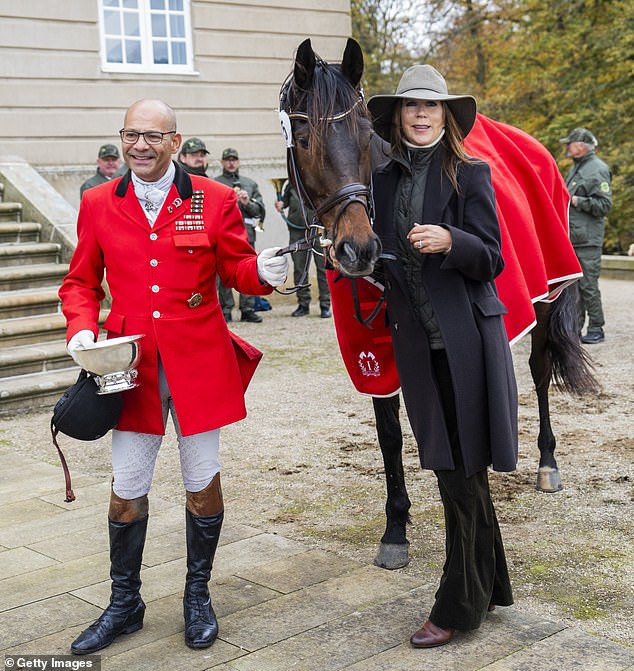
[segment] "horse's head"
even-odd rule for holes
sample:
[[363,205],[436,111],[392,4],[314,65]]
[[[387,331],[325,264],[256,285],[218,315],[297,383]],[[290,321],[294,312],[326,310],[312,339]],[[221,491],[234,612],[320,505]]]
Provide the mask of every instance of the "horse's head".
[[308,38],[298,47],[293,72],[281,91],[280,111],[287,114],[290,122],[289,153],[289,176],[305,206],[315,210],[317,223],[324,227],[323,237],[330,242],[328,253],[335,267],[347,276],[360,276],[370,274],[381,251],[379,239],[372,230],[371,215],[372,206],[370,144],[372,129],[359,85],[363,69],[363,56],[358,43],[349,38],[341,65],[330,65],[316,56]]

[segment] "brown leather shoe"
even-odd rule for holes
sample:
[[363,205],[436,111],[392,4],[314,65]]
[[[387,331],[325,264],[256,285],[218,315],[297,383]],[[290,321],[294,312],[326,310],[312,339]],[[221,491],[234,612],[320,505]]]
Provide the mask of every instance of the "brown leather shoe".
[[410,640],[412,647],[417,648],[428,648],[440,646],[447,644],[453,639],[455,631],[453,628],[445,629],[439,627],[435,625],[428,619],[419,630],[413,634]]

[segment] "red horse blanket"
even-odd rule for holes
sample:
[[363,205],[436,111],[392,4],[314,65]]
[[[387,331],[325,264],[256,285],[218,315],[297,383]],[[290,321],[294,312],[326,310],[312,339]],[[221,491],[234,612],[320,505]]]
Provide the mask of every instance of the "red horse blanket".
[[[475,125],[465,141],[466,153],[484,160],[490,165],[496,196],[505,268],[496,281],[499,296],[506,306],[505,327],[511,344],[530,331],[536,322],[533,304],[538,301],[554,300],[563,288],[580,277],[582,273],[568,235],[568,215],[569,195],[554,159],[543,145],[523,131],[478,114]],[[337,273],[328,271],[336,333],[345,365],[355,387],[359,392],[375,396],[388,396],[398,393],[400,387],[393,358],[389,328],[385,326],[385,306],[381,307],[370,328],[362,325],[355,317],[351,280],[337,277]],[[381,296],[381,288],[369,281],[356,282],[362,316],[367,317],[376,306]]]

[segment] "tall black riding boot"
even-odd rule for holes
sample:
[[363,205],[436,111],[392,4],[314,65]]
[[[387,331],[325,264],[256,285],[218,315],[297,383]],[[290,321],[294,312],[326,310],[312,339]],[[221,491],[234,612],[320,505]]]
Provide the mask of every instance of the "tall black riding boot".
[[192,648],[206,648],[212,645],[218,636],[218,623],[212,606],[208,585],[224,515],[219,475],[203,490],[195,493],[187,492],[186,527],[187,557],[187,572],[183,602],[185,625],[185,643]]
[[[141,579],[140,571],[148,521],[147,497],[126,501],[112,494],[109,516],[110,559],[111,563],[110,575],[112,580],[110,604],[96,621],[79,635],[71,646],[71,652],[76,655],[91,654],[110,645],[117,636],[134,632],[142,628],[145,609],[145,605],[140,596]],[[113,517],[117,517],[120,521],[116,521]]]

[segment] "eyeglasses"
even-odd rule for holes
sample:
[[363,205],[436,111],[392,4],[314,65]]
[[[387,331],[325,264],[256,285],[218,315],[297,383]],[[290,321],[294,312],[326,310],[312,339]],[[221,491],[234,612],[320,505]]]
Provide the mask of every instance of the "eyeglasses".
[[165,132],[154,131],[142,132],[126,129],[121,129],[119,132],[122,142],[129,144],[134,144],[138,141],[140,136],[143,136],[146,143],[152,145],[156,145],[161,144],[165,135],[177,133],[177,130]]

